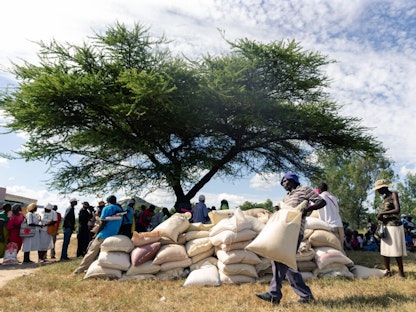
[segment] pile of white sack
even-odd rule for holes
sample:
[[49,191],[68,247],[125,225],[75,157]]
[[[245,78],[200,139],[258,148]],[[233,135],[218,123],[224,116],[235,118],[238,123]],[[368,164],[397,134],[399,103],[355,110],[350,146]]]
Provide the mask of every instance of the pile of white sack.
[[185,279],[184,286],[218,286],[224,283],[239,283],[269,282],[271,278],[271,259],[281,262],[302,272],[305,279],[314,278],[359,278],[382,277],[386,271],[355,265],[355,270],[352,274],[345,265],[353,263],[342,251],[340,242],[332,232],[328,224],[315,217],[307,217],[305,235],[298,250],[295,251],[300,222],[299,212],[282,209],[272,214],[265,209],[255,208],[244,212],[239,209],[215,211],[209,213],[212,224],[190,223],[190,213],[176,213],[150,232],[138,233],[134,231],[132,239],[122,235],[113,236],[104,240],[98,259],[88,269],[84,278],[106,278],[124,280],[136,280],[153,279],[166,280]]

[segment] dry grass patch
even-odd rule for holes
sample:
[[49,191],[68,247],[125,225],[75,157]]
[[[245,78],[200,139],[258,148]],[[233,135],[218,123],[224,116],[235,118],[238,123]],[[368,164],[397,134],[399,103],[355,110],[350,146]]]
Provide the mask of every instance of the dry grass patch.
[[[2,302],[0,311],[109,311],[174,312],[191,311],[210,312],[277,311],[277,307],[259,300],[254,296],[255,292],[267,291],[268,284],[222,285],[218,287],[182,287],[184,280],[170,281],[149,280],[143,281],[93,280],[95,279],[68,278],[69,274],[77,267],[81,260],[77,259],[69,262],[56,262],[43,267],[32,275],[20,277],[10,282],[2,290]],[[416,256],[413,252],[405,260],[406,280],[400,280],[395,277],[379,279],[375,278],[360,280],[332,279],[314,279],[307,282],[318,302],[306,307],[295,302],[298,298],[287,283],[283,287],[284,296],[280,307],[281,311],[352,311],[416,311]],[[382,268],[381,256],[375,252],[351,252],[347,255],[359,265]],[[397,273],[395,259],[392,263],[393,274]]]

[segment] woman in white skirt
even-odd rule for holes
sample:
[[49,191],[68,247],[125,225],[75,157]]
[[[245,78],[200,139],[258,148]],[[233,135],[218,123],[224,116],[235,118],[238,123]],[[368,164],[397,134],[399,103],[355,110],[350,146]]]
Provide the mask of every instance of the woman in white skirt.
[[387,271],[386,276],[391,276],[390,267],[390,258],[395,257],[398,265],[400,279],[401,278],[405,278],[403,267],[403,256],[407,256],[406,247],[404,229],[403,225],[400,219],[400,206],[398,193],[395,191],[390,191],[389,188],[393,185],[383,179],[375,181],[374,190],[377,190],[379,194],[383,195],[383,199],[381,207],[381,211],[377,214],[377,219],[383,223],[386,227],[386,233],[385,237],[381,239],[380,248],[380,252],[384,259],[384,264]]
[[37,209],[37,205],[34,203],[32,203],[27,206],[26,210],[26,214],[25,216],[27,224],[35,228],[35,235],[31,237],[24,237],[23,241],[22,250],[24,254],[24,259],[23,263],[34,263],[30,259],[30,251],[39,251],[40,235],[39,231],[41,226],[40,227],[38,216],[36,213]]

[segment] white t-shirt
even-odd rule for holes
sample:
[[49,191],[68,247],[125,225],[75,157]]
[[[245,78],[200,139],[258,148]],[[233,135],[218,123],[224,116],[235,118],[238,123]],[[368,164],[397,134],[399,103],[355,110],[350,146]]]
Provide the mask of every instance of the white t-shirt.
[[332,227],[343,227],[342,219],[341,218],[339,212],[339,208],[337,198],[328,192],[326,191],[325,191],[318,195],[326,201],[326,205],[322,208],[317,210],[319,215],[320,219],[326,222]]
[[[56,211],[52,210],[49,212],[44,212],[46,211],[40,212],[40,222],[42,225],[46,225],[52,221],[57,221],[57,215]],[[44,227],[41,229],[45,231],[48,229],[45,227]]]

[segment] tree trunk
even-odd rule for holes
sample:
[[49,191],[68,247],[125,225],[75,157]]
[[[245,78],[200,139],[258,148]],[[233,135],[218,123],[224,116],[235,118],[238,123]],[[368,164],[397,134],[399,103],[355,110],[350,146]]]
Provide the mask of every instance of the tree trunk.
[[193,209],[192,208],[191,204],[190,199],[189,199],[185,196],[184,196],[180,198],[179,199],[178,195],[174,206],[176,211],[180,213],[182,208],[189,210]]
[[174,192],[176,196],[176,201],[174,206],[176,211],[178,212],[182,212],[181,209],[185,208],[183,209],[191,210],[192,207],[190,202],[191,198],[189,198],[189,192],[186,196],[184,193],[182,187],[178,186],[180,187],[173,187]]

